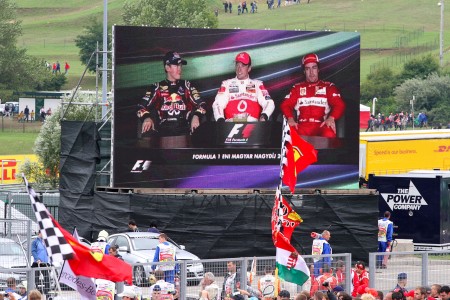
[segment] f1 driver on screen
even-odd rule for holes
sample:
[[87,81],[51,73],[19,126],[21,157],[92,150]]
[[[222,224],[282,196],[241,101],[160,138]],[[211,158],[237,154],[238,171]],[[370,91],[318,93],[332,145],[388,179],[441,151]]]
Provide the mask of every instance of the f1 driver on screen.
[[[319,58],[315,53],[311,53],[304,56],[302,60],[306,81],[295,84],[280,106],[281,111],[288,120],[289,125],[297,128],[297,132],[301,135],[310,136],[319,136],[331,138],[336,137],[336,121],[343,115],[345,108],[345,104],[338,89],[333,83],[319,80]],[[294,118],[294,109],[297,114],[297,123]]]
[[154,130],[158,132],[160,136],[178,136],[187,135],[195,130],[200,124],[200,117],[205,114],[205,104],[202,100],[198,91],[188,80],[181,80],[182,70],[182,66],[188,63],[176,52],[171,51],[166,53],[163,60],[163,64],[166,74],[166,79],[153,84],[148,88],[146,93],[138,107],[137,115],[142,122],[142,133]]
[[245,52],[240,52],[235,59],[235,67],[236,77],[228,80],[223,81],[214,102],[212,106],[215,120],[218,122],[224,121],[231,122],[248,122],[267,121],[273,112],[275,107],[274,102],[265,88],[262,81],[248,78],[251,70],[251,58],[249,54]]

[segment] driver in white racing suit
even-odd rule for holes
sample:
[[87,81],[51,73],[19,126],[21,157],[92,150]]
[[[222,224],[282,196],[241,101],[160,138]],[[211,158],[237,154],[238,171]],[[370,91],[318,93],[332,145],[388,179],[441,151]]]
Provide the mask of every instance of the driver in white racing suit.
[[251,58],[249,54],[245,52],[240,52],[235,59],[235,65],[236,77],[228,80],[223,81],[214,102],[212,106],[215,120],[218,122],[224,121],[231,122],[248,122],[267,121],[273,113],[275,107],[274,102],[264,86],[262,81],[248,78],[251,70]]

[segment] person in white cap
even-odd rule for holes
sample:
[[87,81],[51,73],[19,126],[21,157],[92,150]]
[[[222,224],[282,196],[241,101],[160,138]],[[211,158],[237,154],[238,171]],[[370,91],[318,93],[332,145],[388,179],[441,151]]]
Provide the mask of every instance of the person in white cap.
[[[287,119],[289,125],[296,128],[299,135],[312,136],[319,136],[331,138],[336,137],[336,125],[335,121],[343,116],[345,109],[345,104],[337,87],[332,82],[323,81],[319,79],[319,57],[315,53],[311,53],[304,56],[302,60],[302,67],[303,65],[306,81],[295,84],[291,89],[290,92],[285,98],[280,107],[283,114]],[[297,121],[294,117],[295,110]]]
[[136,298],[136,294],[131,290],[126,290],[122,292],[123,293],[118,294],[118,298],[119,297],[123,300],[135,300]]
[[99,253],[109,254],[109,250],[110,246],[107,242],[107,239],[109,236],[108,232],[105,230],[103,230],[99,232],[98,236],[97,241],[91,244],[91,250],[95,252],[101,252]]
[[19,297],[18,300],[22,300],[27,299],[27,281],[23,281],[17,285],[18,293],[20,295],[20,299]]
[[249,78],[249,74],[252,68],[251,57],[247,52],[240,52],[235,58],[235,67],[236,77],[228,80],[223,81],[214,102],[212,106],[215,120],[218,122],[228,121],[229,122],[248,122],[267,121],[273,113],[275,107],[274,102],[264,86],[262,81]]

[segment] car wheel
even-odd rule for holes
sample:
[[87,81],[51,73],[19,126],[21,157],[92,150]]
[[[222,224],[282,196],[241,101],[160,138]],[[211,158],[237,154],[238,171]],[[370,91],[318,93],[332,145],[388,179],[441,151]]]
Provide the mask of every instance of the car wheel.
[[135,266],[133,271],[133,275],[134,283],[136,286],[143,286],[146,284],[146,280],[145,271],[143,266]]

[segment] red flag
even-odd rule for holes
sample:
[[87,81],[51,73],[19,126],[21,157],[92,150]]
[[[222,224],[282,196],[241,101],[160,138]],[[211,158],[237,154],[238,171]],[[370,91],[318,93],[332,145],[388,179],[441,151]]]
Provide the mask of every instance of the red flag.
[[113,256],[91,251],[92,250],[82,244],[69,233],[51,216],[51,218],[55,226],[59,228],[65,238],[71,246],[75,254],[75,258],[68,261],[73,272],[75,275],[109,280],[115,282],[120,282],[124,281],[131,285],[132,283],[132,266]]
[[[284,147],[286,147],[285,156],[286,154],[286,160],[284,160],[282,168],[283,168],[283,175],[282,180],[285,185],[289,186],[292,193],[296,192],[295,191],[295,186],[297,182],[297,175],[308,166],[313,163],[317,161],[317,150],[315,150],[313,146],[301,138],[297,133],[295,129],[289,126],[289,131],[285,135],[285,140]],[[290,141],[288,140],[290,135]]]
[[277,248],[282,248],[292,252],[296,252],[295,248],[290,244],[291,237],[294,230],[303,220],[301,218],[291,207],[281,194],[281,190],[277,188],[275,201],[272,213],[272,236],[274,244]]

